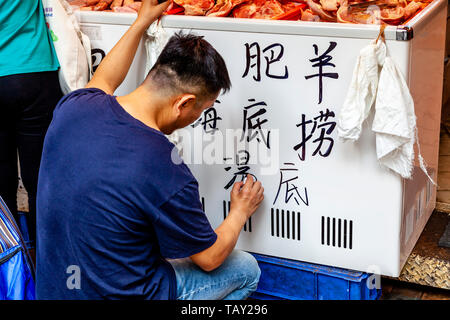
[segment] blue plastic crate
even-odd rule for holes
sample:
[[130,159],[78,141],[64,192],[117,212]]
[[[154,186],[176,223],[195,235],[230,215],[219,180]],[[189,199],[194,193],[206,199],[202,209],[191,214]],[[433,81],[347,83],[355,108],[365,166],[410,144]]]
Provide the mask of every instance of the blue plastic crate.
[[367,281],[371,274],[356,271],[320,265],[272,257],[257,254],[253,254],[258,262],[261,270],[261,275],[257,290],[249,298],[265,300],[371,300],[375,300],[379,298],[381,294],[381,288],[377,289],[369,289]]

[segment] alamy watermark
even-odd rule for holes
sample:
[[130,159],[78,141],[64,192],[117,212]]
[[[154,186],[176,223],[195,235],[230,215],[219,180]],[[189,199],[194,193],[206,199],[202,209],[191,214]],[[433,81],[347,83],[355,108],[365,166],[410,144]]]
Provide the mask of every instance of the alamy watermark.
[[[187,164],[220,165],[227,165],[231,164],[242,165],[254,165],[258,167],[260,172],[257,175],[273,175],[279,173],[279,161],[280,157],[279,142],[279,129],[260,129],[256,132],[249,131],[245,132],[241,129],[226,129],[224,133],[218,130],[212,134],[206,133],[202,130],[196,130],[180,129],[172,136],[172,140],[176,145],[172,152],[172,162],[179,165],[182,161]],[[258,139],[259,136],[270,137],[270,145],[262,139]]]
[[66,272],[69,275],[66,281],[66,285],[69,290],[72,290],[77,289],[77,290],[81,289],[81,274],[80,267],[77,265],[71,265],[67,267]]
[[366,272],[367,273],[371,275],[367,278],[366,284],[369,290],[376,289],[381,289],[381,268],[377,265],[371,265],[367,267]]

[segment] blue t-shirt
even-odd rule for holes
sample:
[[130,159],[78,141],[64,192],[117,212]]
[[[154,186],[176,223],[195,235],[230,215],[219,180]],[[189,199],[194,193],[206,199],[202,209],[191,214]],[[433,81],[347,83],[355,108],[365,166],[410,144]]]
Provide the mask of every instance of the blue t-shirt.
[[[0,0],[0,76],[25,73],[49,71],[53,71],[59,69],[59,64],[50,34],[46,25],[42,4],[40,0]],[[57,41],[57,37],[53,39]]]
[[51,124],[46,135],[39,176],[37,200],[37,299],[176,299],[176,280],[174,270],[164,258],[180,258],[190,256],[211,246],[217,238],[203,211],[199,197],[197,181],[184,163],[176,164],[172,161],[171,155],[174,145],[160,132],[147,126],[127,113],[113,97],[98,89],[91,88],[77,90],[63,97],[56,107]]

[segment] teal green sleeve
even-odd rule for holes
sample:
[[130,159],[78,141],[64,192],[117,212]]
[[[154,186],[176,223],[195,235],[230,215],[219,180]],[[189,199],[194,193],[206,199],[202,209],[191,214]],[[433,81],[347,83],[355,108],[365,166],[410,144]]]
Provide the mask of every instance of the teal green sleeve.
[[45,14],[54,14],[50,12],[45,13],[42,5],[41,0],[0,0],[0,76],[5,76],[14,74],[49,71],[53,71],[59,69],[59,64],[50,34],[45,21]]

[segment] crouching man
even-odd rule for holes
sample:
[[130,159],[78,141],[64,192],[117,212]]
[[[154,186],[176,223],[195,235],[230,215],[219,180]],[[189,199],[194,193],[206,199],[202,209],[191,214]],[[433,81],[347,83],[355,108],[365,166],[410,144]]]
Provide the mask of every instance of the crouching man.
[[233,248],[246,221],[256,210],[263,199],[263,187],[249,176],[245,183],[235,183],[231,192],[231,205],[229,215],[215,231],[211,228],[200,203],[197,182],[186,165],[172,163],[171,156],[174,145],[164,136],[190,124],[212,105],[220,93],[231,88],[226,66],[221,56],[208,42],[197,36],[177,34],[171,38],[145,80],[136,90],[125,96],[116,97],[112,95],[126,76],[143,33],[167,7],[169,2],[158,4],[157,0],[144,0],[136,21],[101,63],[92,79],[85,88],[66,95],[57,105],[52,122],[46,136],[39,178],[37,202],[37,299],[245,299],[256,289],[260,273],[257,263],[251,255]]

